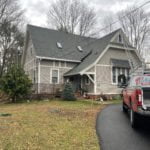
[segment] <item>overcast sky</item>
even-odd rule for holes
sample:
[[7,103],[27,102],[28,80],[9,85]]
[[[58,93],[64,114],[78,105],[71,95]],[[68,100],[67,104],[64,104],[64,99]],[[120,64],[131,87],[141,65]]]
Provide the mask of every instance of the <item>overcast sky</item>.
[[[108,16],[112,16],[114,19],[115,14],[120,11],[125,9],[130,6],[135,6],[133,5],[139,6],[148,1],[150,0],[80,0],[83,1],[88,5],[91,7],[93,7],[97,14],[99,20],[98,23],[98,27],[96,28],[101,29],[102,27],[102,22],[104,18]],[[46,15],[49,7],[54,0],[19,0],[22,8],[25,9],[25,14],[28,25],[29,24],[46,27],[47,25],[47,19]],[[144,5],[143,9],[150,11],[150,4],[149,4],[145,6]]]
[[[108,16],[117,13],[117,12],[122,10],[129,6],[136,4],[139,5],[149,0],[81,0],[84,1],[90,6],[94,8],[97,13],[99,20],[101,20],[106,16]],[[42,26],[46,26],[47,21],[46,20],[46,15],[48,8],[50,5],[54,0],[20,0],[21,7],[26,10],[25,13],[27,20],[28,18],[28,23],[35,25]]]

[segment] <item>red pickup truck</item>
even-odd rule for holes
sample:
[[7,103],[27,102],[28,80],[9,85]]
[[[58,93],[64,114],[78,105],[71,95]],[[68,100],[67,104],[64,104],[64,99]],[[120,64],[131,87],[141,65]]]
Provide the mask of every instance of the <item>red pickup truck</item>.
[[129,83],[127,87],[123,89],[123,100],[122,107],[124,112],[130,112],[130,121],[131,125],[133,128],[137,127],[138,123],[139,115],[146,115],[150,116],[150,73],[143,73],[141,74],[133,74],[130,78]]

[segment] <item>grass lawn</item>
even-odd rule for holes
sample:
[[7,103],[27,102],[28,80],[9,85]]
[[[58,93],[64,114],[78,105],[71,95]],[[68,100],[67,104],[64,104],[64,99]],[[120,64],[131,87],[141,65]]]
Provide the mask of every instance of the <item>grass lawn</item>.
[[85,149],[92,150],[99,150],[98,140],[96,134],[95,128],[95,124],[97,112],[101,110],[105,105],[94,102],[84,101],[79,101],[71,102],[54,100],[47,102],[45,101],[28,103],[16,104],[4,104],[0,106],[0,113],[10,113],[12,116],[0,116],[0,150],[20,150],[24,149],[25,150],[29,149],[44,150],[87,150]]

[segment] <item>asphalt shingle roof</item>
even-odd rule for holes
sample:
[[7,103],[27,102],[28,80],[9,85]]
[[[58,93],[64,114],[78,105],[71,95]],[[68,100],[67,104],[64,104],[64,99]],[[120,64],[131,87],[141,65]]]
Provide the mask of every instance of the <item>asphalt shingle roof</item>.
[[[86,47],[86,49],[84,48],[83,47],[89,43],[95,40],[94,38],[82,37],[78,35],[75,35],[61,31],[54,30],[40,27],[29,25],[28,26],[28,30],[31,36],[32,41],[35,49],[36,53],[37,56],[48,57],[61,59],[65,59],[77,61],[81,61],[82,57],[83,58],[89,53],[90,49],[91,48]],[[57,42],[61,43],[62,45],[62,49],[58,48],[57,46]],[[83,48],[83,52],[80,52],[77,48],[77,46],[80,46]]]
[[90,46],[92,49],[92,51],[90,55],[87,55],[89,56],[85,58],[81,63],[71,70],[64,75],[67,76],[78,74],[84,69],[93,63],[97,59],[107,46],[112,38],[112,37],[121,29],[117,30],[113,32],[108,35],[107,35],[100,39],[95,40],[93,43],[92,42]]
[[[74,68],[65,74],[65,76],[67,76],[77,74],[94,62],[100,55],[109,43],[112,38],[120,29],[117,30],[99,39],[94,38],[84,37],[77,35],[75,35],[61,31],[54,30],[35,26],[29,25],[28,26],[28,30],[30,34],[36,53],[37,56],[54,58],[61,59],[65,59],[75,61],[81,61],[81,63],[79,64]],[[62,45],[62,49],[58,48],[57,46],[57,42],[60,42]],[[77,48],[77,46],[81,46],[83,50],[81,53]]]

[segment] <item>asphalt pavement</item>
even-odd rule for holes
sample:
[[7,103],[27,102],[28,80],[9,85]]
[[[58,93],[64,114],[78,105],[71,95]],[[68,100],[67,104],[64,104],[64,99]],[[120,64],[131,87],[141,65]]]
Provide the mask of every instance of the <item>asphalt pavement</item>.
[[136,129],[134,129],[130,126],[129,115],[122,112],[121,105],[117,105],[119,104],[115,105],[111,105],[105,108],[102,112],[98,114],[96,126],[96,131],[98,136],[101,149],[102,150],[150,150],[150,118],[146,117],[140,117],[140,123],[138,128]]

